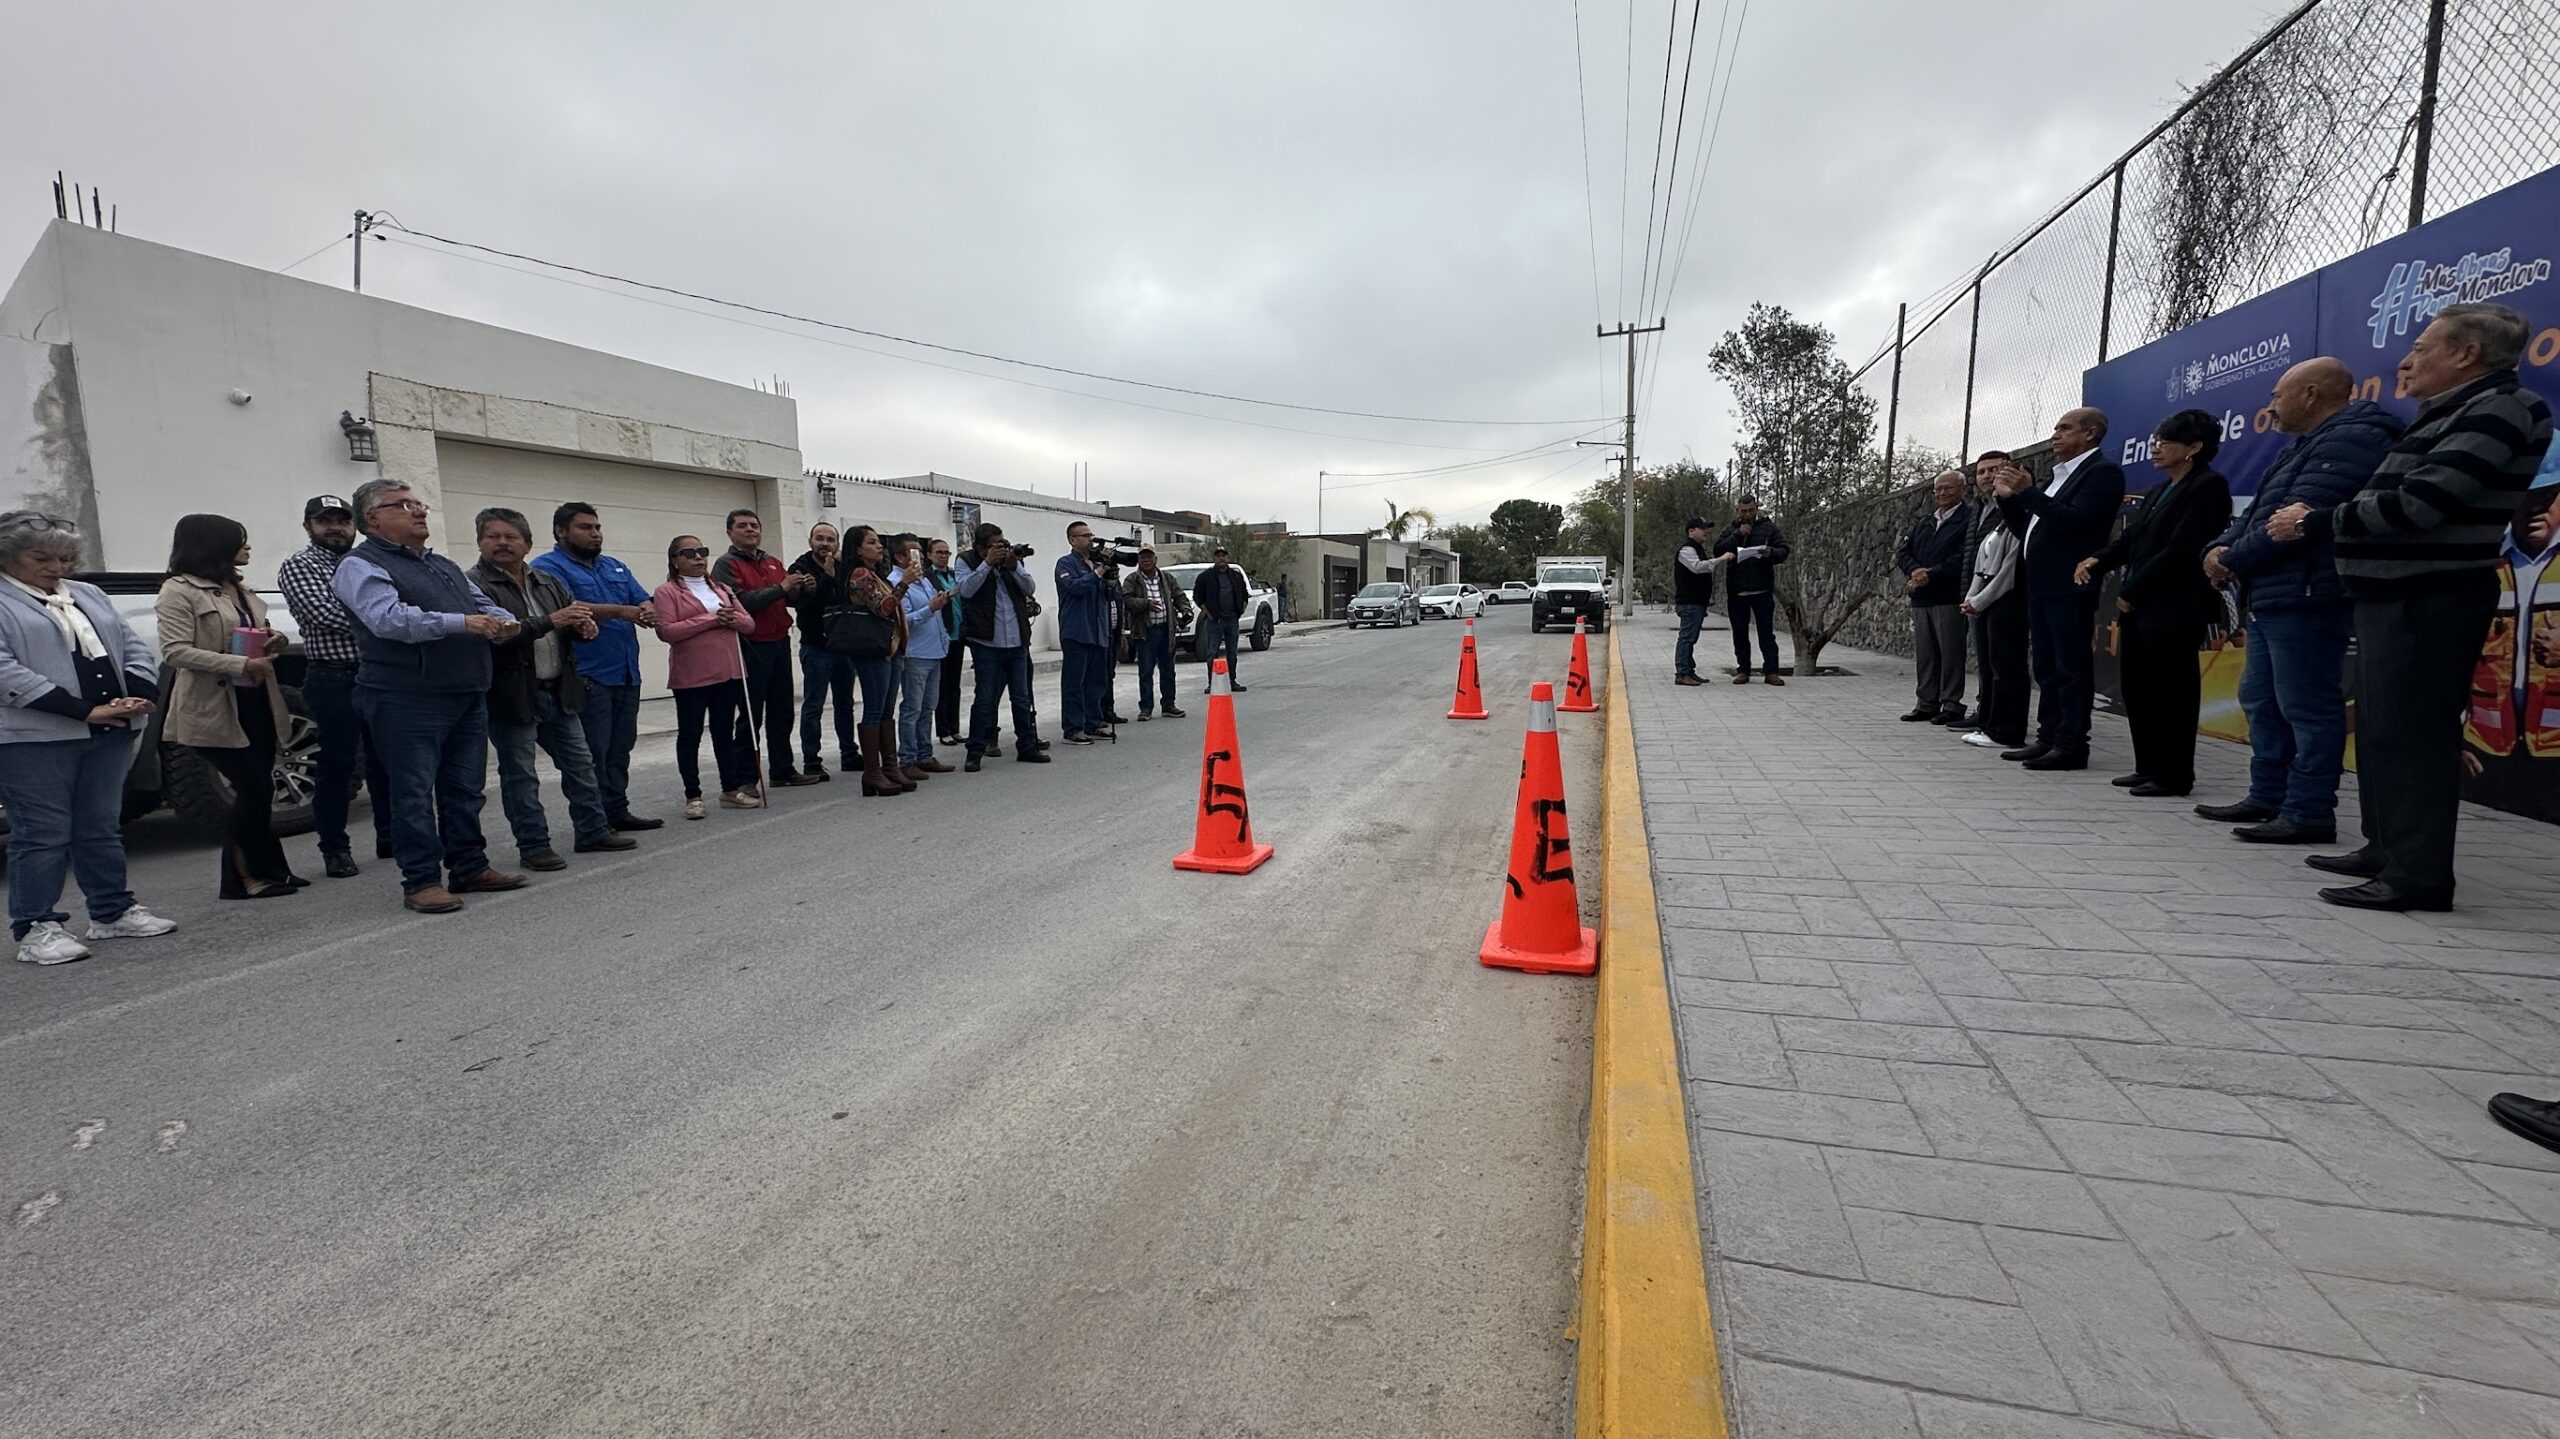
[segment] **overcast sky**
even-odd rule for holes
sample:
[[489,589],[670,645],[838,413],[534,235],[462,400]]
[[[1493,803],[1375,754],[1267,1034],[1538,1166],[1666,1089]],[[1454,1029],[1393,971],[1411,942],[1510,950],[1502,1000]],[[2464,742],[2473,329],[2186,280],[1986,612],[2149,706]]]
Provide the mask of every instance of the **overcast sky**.
[[[0,266],[12,271],[50,216],[54,169],[105,189],[127,233],[276,269],[340,236],[360,205],[436,233],[845,324],[1097,372],[1314,406],[1472,420],[1587,421],[1538,427],[1393,423],[1204,401],[923,354],[945,364],[1283,429],[1191,417],[915,364],[917,352],[775,322],[715,319],[396,242],[367,248],[367,291],[731,381],[783,376],[797,398],[808,463],[861,474],[947,473],[1063,494],[1085,460],[1096,498],[1313,524],[1318,475],[1445,466],[1568,439],[1622,409],[1621,346],[1591,332],[1634,311],[1669,7],[1659,0],[1582,0],[1592,202],[1586,207],[1572,0],[1367,0],[1363,3],[697,3],[180,6],[87,0],[13,13],[12,78],[0,91]],[[1854,361],[1891,333],[1894,302],[1936,290],[2083,182],[2273,19],[2269,0],[2151,0],[2131,26],[2121,10],[2012,0],[1763,0],[1750,7],[1677,292],[1638,446],[1646,461],[1727,453],[1733,423],[1704,355],[1755,299],[1830,323]],[[1326,491],[1326,528],[1377,523],[1387,499],[1471,522],[1514,493],[1561,501],[1601,471],[1600,451],[1561,450],[1493,468]],[[1721,0],[1705,0],[1681,175],[1693,175]],[[345,285],[343,243],[294,273]]]

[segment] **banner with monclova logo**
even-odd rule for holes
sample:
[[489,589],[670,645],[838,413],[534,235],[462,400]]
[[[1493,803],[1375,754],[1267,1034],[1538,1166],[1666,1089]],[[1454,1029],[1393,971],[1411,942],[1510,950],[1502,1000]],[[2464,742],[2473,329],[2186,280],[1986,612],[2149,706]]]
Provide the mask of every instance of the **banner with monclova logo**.
[[[2192,407],[2219,416],[2225,440],[2216,462],[2241,506],[2286,443],[2267,408],[2274,382],[2291,365],[2322,354],[2340,358],[2356,376],[2359,395],[2411,416],[2416,402],[2399,391],[2395,368],[2417,334],[2447,304],[2478,301],[2501,303],[2523,312],[2533,328],[2522,369],[2525,383],[2550,400],[2560,397],[2560,171],[2555,168],[2085,372],[2082,400],[2110,416],[2108,445],[2127,475],[2130,504],[2163,478],[2148,465],[2150,435],[2166,416]],[[2502,555],[2502,604],[2476,672],[2466,731],[2467,796],[2480,803],[2560,823],[2560,445],[2545,460],[2533,501],[2515,520]],[[2235,697],[2246,637],[2236,636],[2206,651],[2202,731],[2243,742],[2247,731]],[[2099,679],[2112,694],[2114,633],[2102,636]]]

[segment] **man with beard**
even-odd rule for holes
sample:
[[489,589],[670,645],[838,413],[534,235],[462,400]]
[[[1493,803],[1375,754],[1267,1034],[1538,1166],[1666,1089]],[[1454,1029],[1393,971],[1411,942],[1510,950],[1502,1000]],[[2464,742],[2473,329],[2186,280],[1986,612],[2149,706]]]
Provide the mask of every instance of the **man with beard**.
[[635,816],[629,808],[628,783],[631,754],[636,744],[640,688],[638,627],[655,628],[656,616],[650,593],[620,560],[603,553],[603,528],[594,506],[573,500],[556,507],[553,518],[555,547],[530,563],[559,581],[574,599],[586,605],[596,625],[595,636],[573,642],[572,651],[585,692],[580,714],[606,815],[614,832],[660,829],[663,819]]
[[377,858],[391,856],[388,779],[355,705],[358,653],[349,615],[330,587],[340,562],[353,548],[357,537],[351,502],[339,495],[320,495],[307,500],[303,525],[310,543],[282,562],[277,583],[300,630],[307,665],[301,693],[319,736],[313,811],[325,872],[334,879],[359,875],[346,828],[360,756],[370,800]]

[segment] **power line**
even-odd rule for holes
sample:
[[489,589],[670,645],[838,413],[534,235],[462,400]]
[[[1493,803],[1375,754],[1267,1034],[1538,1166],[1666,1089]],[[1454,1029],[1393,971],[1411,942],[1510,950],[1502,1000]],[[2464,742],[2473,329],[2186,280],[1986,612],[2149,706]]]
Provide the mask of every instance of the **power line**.
[[[1665,196],[1662,231],[1663,246],[1667,249],[1671,231],[1672,201],[1679,193],[1679,162],[1686,127],[1685,116],[1693,69],[1697,34],[1697,24],[1703,0],[1692,0],[1688,47],[1683,63],[1680,96],[1672,129],[1672,156]],[[1647,311],[1653,310],[1652,296],[1648,293],[1643,308]],[[1661,276],[1658,262],[1655,268],[1656,277]]]
[[937,352],[1089,380],[1225,402],[1402,423],[1486,426],[1553,427],[1594,424],[1598,416],[1559,420],[1484,420],[1400,415],[1285,402],[1182,387],[1059,366],[898,335],[639,280],[599,270],[427,232],[384,217],[384,225],[415,238],[691,300]]
[[306,255],[275,272],[280,275],[286,275],[335,248],[336,245],[352,238],[352,234],[342,234]]
[[1369,444],[1447,452],[1494,453],[1494,448],[1407,441],[1328,431],[1194,411],[989,372],[790,329],[588,283],[545,270],[527,269],[474,255],[435,249],[386,236],[395,243],[436,255],[682,313],[891,360],[1032,389],[1209,422]]
[[[1678,247],[1671,255],[1671,275],[1660,310],[1666,316],[1673,306],[1685,264],[1732,85],[1733,72],[1738,62],[1743,31],[1747,23],[1750,0],[1744,0],[1733,25],[1730,45],[1726,39],[1725,14],[1733,10],[1733,0],[1726,0],[1720,13],[1717,49],[1710,56],[1710,93],[1716,98],[1711,120],[1702,100],[1702,122],[1708,130],[1697,160],[1686,202]],[[1659,371],[1660,344],[1654,346],[1655,366],[1646,381],[1646,402],[1649,407]],[[1693,15],[1692,46],[1695,42],[1695,20]],[[1723,75],[1718,79],[1719,61]]]
[[[1583,47],[1583,32],[1579,12],[1580,0],[1574,0],[1572,13],[1575,33],[1575,73],[1577,89],[1577,120],[1581,143],[1582,167],[1586,200],[1586,233],[1588,242],[1596,329],[1606,324],[1606,313],[1602,306],[1597,260],[1596,227],[1596,201],[1594,197],[1588,135],[1588,108]],[[1600,376],[1604,397],[1607,389],[1606,357],[1601,357]]]
[[1606,430],[1610,426],[1605,424],[1579,435],[1491,458],[1403,472],[1325,472],[1327,479],[1348,478],[1357,481],[1353,484],[1325,486],[1328,490],[1366,487],[1408,479],[1500,466],[1553,453],[1561,449],[1576,446],[1583,439]]
[[1625,313],[1626,301],[1624,240],[1628,232],[1628,195],[1631,152],[1632,61],[1635,17],[1634,12],[1635,0],[1627,0],[1625,59],[1622,94],[1621,194],[1620,226],[1617,238],[1618,263],[1617,300],[1620,313]]
[[1654,218],[1662,186],[1661,164],[1664,123],[1668,113],[1670,96],[1669,76],[1678,33],[1677,0],[1672,0],[1666,7],[1668,22],[1663,76],[1657,110],[1657,132],[1652,175],[1649,181],[1647,227],[1641,250],[1638,294],[1640,310],[1650,311]]

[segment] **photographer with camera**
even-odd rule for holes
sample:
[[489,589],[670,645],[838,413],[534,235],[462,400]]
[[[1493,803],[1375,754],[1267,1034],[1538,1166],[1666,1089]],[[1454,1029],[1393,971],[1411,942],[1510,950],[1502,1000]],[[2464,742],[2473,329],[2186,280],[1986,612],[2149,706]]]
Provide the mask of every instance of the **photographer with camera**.
[[955,590],[962,610],[962,637],[972,650],[975,686],[964,771],[977,772],[992,740],[999,697],[1010,690],[1017,760],[1028,763],[1046,763],[1049,759],[1038,739],[1030,692],[1029,623],[1039,612],[1034,579],[1020,564],[1031,551],[1010,545],[997,525],[981,523],[960,570]]
[[1091,745],[1105,730],[1105,713],[1108,707],[1109,603],[1116,566],[1109,560],[1109,551],[1096,545],[1090,527],[1080,520],[1067,526],[1069,553],[1059,557],[1054,570],[1060,604],[1059,631],[1063,650],[1062,695],[1066,744]]

